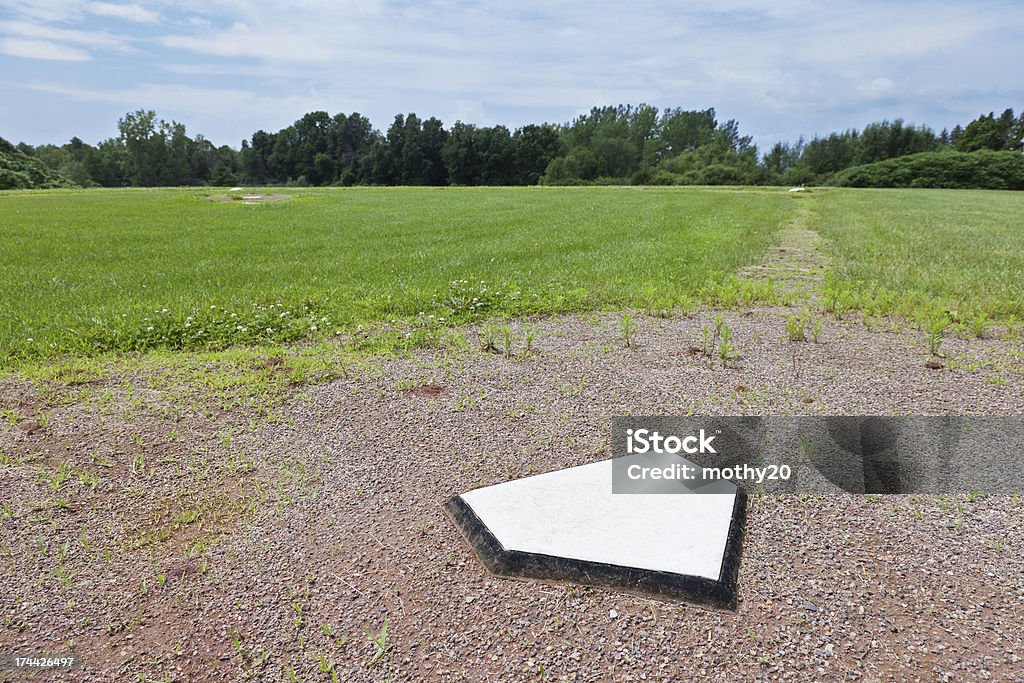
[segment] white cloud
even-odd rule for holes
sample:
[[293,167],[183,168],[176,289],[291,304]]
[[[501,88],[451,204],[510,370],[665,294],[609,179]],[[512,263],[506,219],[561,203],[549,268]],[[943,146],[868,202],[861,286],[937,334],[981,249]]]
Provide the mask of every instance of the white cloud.
[[74,0],[47,0],[43,3],[36,0],[0,0],[0,7],[8,11],[10,15],[45,21],[60,21],[78,17],[81,7],[81,2]]
[[955,48],[998,26],[998,20],[983,13],[971,13],[967,16],[953,16],[937,11],[938,16],[913,18],[905,16],[894,20],[892,24],[881,22],[877,16],[853,16],[843,26],[831,26],[827,30],[799,42],[797,48],[801,56],[810,61],[833,64],[860,61],[879,61],[895,59],[923,59],[943,50]]
[[159,15],[155,12],[144,8],[137,4],[119,4],[104,2],[90,2],[85,5],[86,11],[95,15],[116,18],[139,23],[158,23]]
[[200,35],[172,35],[163,37],[160,42],[165,46],[203,54],[232,58],[243,57],[259,58],[270,61],[299,62],[329,62],[335,54],[330,46],[305,33],[271,28],[252,29],[246,24],[238,22],[225,31]]
[[3,86],[60,96],[80,102],[111,104],[114,118],[141,108],[155,110],[160,118],[186,123],[190,134],[202,133],[209,139],[235,145],[258,129],[277,130],[290,124],[307,112],[320,110],[353,112],[366,109],[367,102],[339,93],[318,94],[305,92],[279,95],[239,88],[197,87],[183,85],[145,84],[129,88],[95,88],[73,87],[50,83],[0,83]]
[[23,38],[69,43],[94,48],[123,48],[129,43],[128,39],[115,36],[105,32],[64,29],[23,21],[11,21],[0,25],[0,33],[17,36]]
[[860,87],[858,91],[869,97],[881,97],[887,95],[893,91],[895,84],[891,79],[885,78],[876,78]]
[[0,38],[0,53],[23,58],[43,60],[72,61],[87,61],[91,59],[89,54],[78,49],[41,40],[27,40],[15,38]]

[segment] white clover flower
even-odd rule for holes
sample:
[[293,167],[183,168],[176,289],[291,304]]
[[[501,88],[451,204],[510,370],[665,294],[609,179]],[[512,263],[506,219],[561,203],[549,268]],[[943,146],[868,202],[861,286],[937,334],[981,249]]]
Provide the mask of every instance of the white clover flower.
[[32,338],[28,338],[27,340],[29,343],[34,342],[34,339]]
[[312,325],[310,329],[313,331],[316,331],[318,329],[316,325],[314,325],[316,324]]
[[272,334],[273,332],[273,328],[269,328],[269,327],[265,329],[265,332],[268,334]]
[[149,326],[145,329],[147,329],[147,331],[151,331],[155,328],[153,326]]

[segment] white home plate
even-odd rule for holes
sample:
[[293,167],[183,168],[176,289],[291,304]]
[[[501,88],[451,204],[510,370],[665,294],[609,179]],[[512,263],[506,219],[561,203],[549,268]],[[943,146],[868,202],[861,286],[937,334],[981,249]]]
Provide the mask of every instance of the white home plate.
[[717,489],[725,493],[635,494],[612,494],[612,459],[473,490],[449,500],[446,510],[487,568],[496,575],[592,584],[663,596],[723,609],[736,608],[736,584],[746,504],[746,493],[731,483]]

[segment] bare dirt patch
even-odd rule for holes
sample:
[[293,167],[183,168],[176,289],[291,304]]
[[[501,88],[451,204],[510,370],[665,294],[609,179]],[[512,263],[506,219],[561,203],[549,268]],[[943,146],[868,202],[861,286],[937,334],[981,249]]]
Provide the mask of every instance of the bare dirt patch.
[[227,196],[221,195],[207,195],[205,198],[210,201],[219,202],[238,202],[244,204],[257,204],[283,201],[293,198],[289,194],[266,194],[252,193],[250,194],[239,194]]
[[800,209],[796,217],[783,230],[778,244],[769,248],[762,261],[741,271],[742,275],[749,278],[770,279],[787,291],[794,291],[806,296],[813,301],[819,299],[828,263],[828,259],[821,236],[806,226],[810,207],[805,204]]
[[424,384],[406,389],[405,391],[413,396],[434,398],[441,395],[445,388],[436,384]]

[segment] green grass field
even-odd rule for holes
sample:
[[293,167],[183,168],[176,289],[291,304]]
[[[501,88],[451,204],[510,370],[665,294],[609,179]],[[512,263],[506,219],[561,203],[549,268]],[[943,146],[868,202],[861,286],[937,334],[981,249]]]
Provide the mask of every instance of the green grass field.
[[907,315],[925,309],[1014,321],[1024,315],[1024,193],[911,190],[825,190],[796,198],[779,189],[617,188],[333,188],[288,191],[291,199],[258,205],[210,201],[202,189],[7,192],[0,195],[0,359],[157,348],[216,348],[236,343],[286,342],[350,332],[358,325],[398,320],[413,326],[439,326],[489,317],[617,307],[668,306],[689,301],[726,305],[772,299],[770,289],[739,283],[730,273],[759,259],[786,223],[798,218],[822,234],[833,257],[827,289],[830,307]]
[[201,190],[62,191],[0,194],[0,290],[0,356],[155,347],[200,348],[213,343],[282,341],[334,332],[360,323],[419,317],[459,321],[493,315],[549,312],[675,301],[725,279],[725,274],[758,259],[796,209],[793,199],[778,191],[600,188],[360,189],[293,190],[291,200],[256,205],[208,201]]
[[908,318],[937,315],[945,311],[958,318],[988,318],[1005,322],[1024,318],[1024,192],[928,190],[847,190],[825,192],[816,201],[811,227],[820,233],[828,242],[833,259],[828,288],[832,296],[854,308],[883,313],[897,313]]

